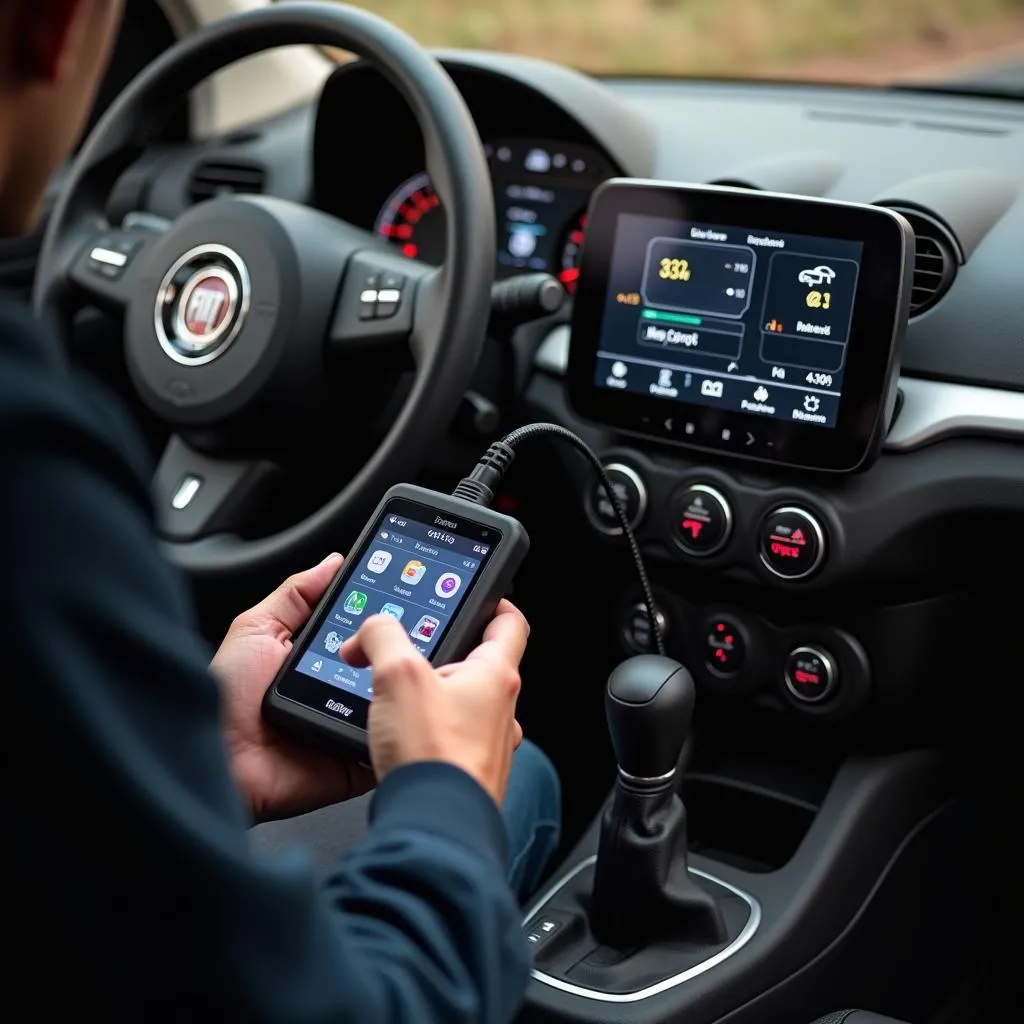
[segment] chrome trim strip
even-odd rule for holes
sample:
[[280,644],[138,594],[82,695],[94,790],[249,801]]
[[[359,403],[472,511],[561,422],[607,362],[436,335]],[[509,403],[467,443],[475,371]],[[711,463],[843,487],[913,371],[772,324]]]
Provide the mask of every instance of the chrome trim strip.
[[[182,365],[196,367],[211,362],[224,353],[237,337],[250,310],[252,288],[248,270],[242,258],[233,250],[223,245],[210,243],[194,247],[178,258],[164,276],[159,288],[154,309],[153,326],[159,345],[170,359]],[[194,355],[181,352],[168,335],[164,325],[164,313],[173,298],[184,298],[173,295],[175,274],[189,263],[207,256],[221,257],[234,271],[238,281],[232,280],[230,287],[237,288],[237,295],[232,291],[233,309],[224,323],[225,333],[218,333],[209,339],[214,347],[200,350]],[[230,276],[222,266],[212,262],[207,269],[212,274],[226,280]],[[184,315],[184,309],[179,305],[171,315],[175,320]]]
[[675,767],[666,773],[658,776],[651,777],[643,776],[635,776],[625,772],[620,766],[618,772],[619,776],[628,783],[644,785],[645,784],[654,784],[666,782],[672,779],[676,773]]
[[991,436],[1024,439],[1024,393],[957,383],[902,377],[899,385],[903,395],[903,406],[885,441],[885,450],[896,452],[911,451],[950,437],[963,436]]
[[[1024,392],[903,376],[898,383],[904,397],[902,408],[885,441],[884,450],[896,453],[910,452],[947,438],[967,436],[998,437],[1024,441]],[[565,376],[568,364],[570,329],[565,323],[553,328],[538,348],[535,357],[536,368],[557,376]]]
[[[628,993],[604,993],[572,984],[545,974],[535,969],[531,973],[531,977],[540,983],[578,997],[606,1003],[634,1003],[660,994],[686,982],[716,967],[744,947],[753,937],[761,922],[761,908],[757,900],[741,889],[709,873],[690,867],[690,873],[714,882],[724,887],[743,899],[750,908],[750,915],[742,930],[732,943],[705,961],[685,971],[646,988]],[[524,924],[530,920],[575,876],[596,862],[597,858],[594,854],[584,860],[547,891],[530,909],[524,918]]]

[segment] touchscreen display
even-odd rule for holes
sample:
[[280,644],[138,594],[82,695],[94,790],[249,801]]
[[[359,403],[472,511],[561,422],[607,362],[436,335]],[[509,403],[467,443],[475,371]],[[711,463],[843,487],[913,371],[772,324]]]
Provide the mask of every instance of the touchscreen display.
[[[596,387],[675,402],[716,408],[818,428],[837,426],[863,250],[861,242],[777,230],[621,213],[617,218],[596,360]],[[683,436],[696,430],[693,424],[681,424]]]
[[354,668],[339,658],[339,647],[370,615],[383,614],[396,618],[419,651],[430,658],[501,537],[498,531],[464,523],[472,535],[452,530],[435,510],[406,501],[390,505],[378,520],[370,542],[346,563],[345,574],[335,591],[335,598],[296,664],[294,671],[370,701],[373,695],[371,669]]

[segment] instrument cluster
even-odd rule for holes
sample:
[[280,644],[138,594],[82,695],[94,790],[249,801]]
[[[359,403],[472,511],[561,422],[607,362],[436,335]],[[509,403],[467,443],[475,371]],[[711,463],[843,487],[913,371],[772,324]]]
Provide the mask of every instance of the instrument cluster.
[[[517,273],[543,271],[556,276],[570,293],[575,289],[586,223],[586,210],[592,190],[613,171],[598,152],[584,145],[541,139],[496,139],[485,144],[494,190],[498,232],[496,277],[503,278]],[[408,256],[436,265],[444,262],[446,231],[441,201],[425,171],[417,171],[396,185],[377,213],[373,229]]]

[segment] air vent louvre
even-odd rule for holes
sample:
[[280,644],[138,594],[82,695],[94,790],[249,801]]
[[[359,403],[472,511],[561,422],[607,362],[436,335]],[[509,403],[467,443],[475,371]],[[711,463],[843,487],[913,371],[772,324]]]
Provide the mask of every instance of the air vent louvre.
[[201,164],[193,174],[189,187],[189,200],[194,204],[222,195],[239,194],[259,194],[264,191],[266,180],[266,172],[264,168],[251,163],[219,161]]
[[890,208],[900,213],[908,220],[915,232],[915,266],[911,293],[910,316],[914,317],[933,307],[946,293],[952,285],[957,269],[956,245],[946,228],[930,217],[917,210],[893,205]]

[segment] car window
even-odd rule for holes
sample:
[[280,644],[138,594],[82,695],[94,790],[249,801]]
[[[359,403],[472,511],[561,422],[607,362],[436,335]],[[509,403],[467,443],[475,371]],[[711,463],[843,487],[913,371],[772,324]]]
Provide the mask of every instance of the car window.
[[994,90],[1024,88],[1024,0],[632,0],[355,0],[358,4],[400,25],[425,45],[500,50],[532,55],[600,74],[790,79],[876,84],[904,82],[984,82]]

